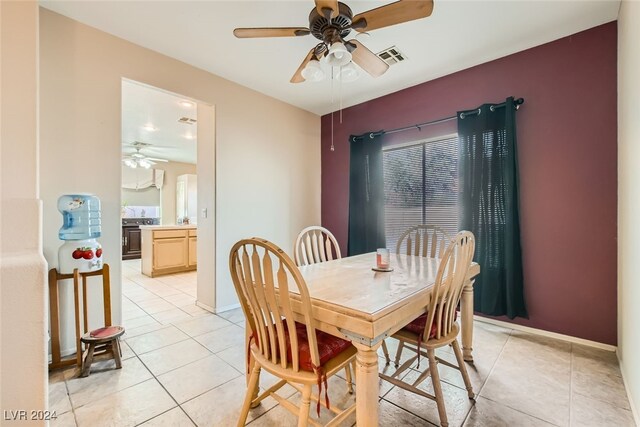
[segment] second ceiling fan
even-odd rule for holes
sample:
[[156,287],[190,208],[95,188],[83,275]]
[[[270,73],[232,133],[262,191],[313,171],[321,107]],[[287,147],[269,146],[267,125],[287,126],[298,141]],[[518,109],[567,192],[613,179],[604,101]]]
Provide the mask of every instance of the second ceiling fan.
[[352,61],[373,77],[380,77],[390,66],[356,39],[345,40],[352,30],[366,32],[430,16],[433,9],[433,0],[420,1],[416,0],[400,0],[353,16],[351,9],[344,3],[334,0],[315,0],[316,7],[309,14],[309,27],[255,28],[235,28],[234,35],[239,38],[280,37],[297,37],[311,35],[321,41],[311,49],[291,79],[291,83],[299,83],[308,80],[316,80],[320,69],[319,60],[325,56],[327,64],[333,67],[342,67]]
[[170,160],[158,158],[149,157],[141,153],[141,149],[149,147],[153,144],[151,144],[138,141],[134,141],[133,143],[129,144],[124,144],[135,148],[135,152],[124,156],[122,160],[125,165],[131,168],[136,168],[139,166],[143,168],[148,169],[152,166],[159,162],[167,162]]

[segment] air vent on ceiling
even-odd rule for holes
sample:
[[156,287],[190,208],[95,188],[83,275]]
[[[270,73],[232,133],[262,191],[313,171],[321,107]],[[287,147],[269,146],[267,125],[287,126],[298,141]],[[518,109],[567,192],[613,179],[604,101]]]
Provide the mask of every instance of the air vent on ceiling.
[[407,59],[407,58],[396,46],[392,46],[382,51],[377,53],[378,58],[379,57],[388,64],[391,65],[401,62]]
[[185,117],[180,117],[178,120],[178,122],[186,124],[194,124],[198,121],[196,119]]

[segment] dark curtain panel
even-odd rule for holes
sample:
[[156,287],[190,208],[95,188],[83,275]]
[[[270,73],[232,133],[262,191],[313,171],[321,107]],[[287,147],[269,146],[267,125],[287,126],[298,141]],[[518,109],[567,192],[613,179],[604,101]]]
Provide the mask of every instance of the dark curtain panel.
[[474,233],[476,240],[475,261],[480,264],[481,272],[474,285],[474,300],[475,310],[488,315],[506,315],[510,318],[527,316],[524,300],[522,254],[520,239],[518,172],[514,98],[507,98],[505,107],[492,108],[490,104],[481,105],[479,115],[471,111],[458,113],[459,157],[461,211],[460,228]]
[[376,248],[385,248],[384,207],[384,185],[383,180],[382,137],[374,134],[362,136],[350,136],[350,165],[348,251],[349,256],[376,251]]

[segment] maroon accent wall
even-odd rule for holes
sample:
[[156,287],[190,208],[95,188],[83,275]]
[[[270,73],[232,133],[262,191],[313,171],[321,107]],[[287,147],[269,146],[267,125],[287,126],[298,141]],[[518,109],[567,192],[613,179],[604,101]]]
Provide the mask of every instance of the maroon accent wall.
[[[322,224],[334,233],[346,254],[348,218],[349,135],[384,129],[397,128],[454,115],[457,110],[471,109],[487,102],[502,102],[507,96],[524,97],[525,103],[517,114],[517,129],[521,191],[521,225],[526,298],[530,319],[516,319],[515,323],[613,345],[617,340],[617,24],[613,22],[595,28],[345,109],[341,125],[338,114],[334,114],[334,152],[330,152],[331,138],[331,115],[322,116]],[[455,132],[457,126],[452,122],[388,136],[389,145]]]

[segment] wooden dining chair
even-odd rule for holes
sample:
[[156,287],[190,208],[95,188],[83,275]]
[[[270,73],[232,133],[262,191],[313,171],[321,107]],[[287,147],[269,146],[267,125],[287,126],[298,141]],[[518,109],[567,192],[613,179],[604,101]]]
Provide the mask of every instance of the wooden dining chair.
[[[303,266],[342,258],[337,240],[329,230],[320,226],[311,226],[302,230],[297,237],[294,246],[294,259],[297,266]],[[382,341],[382,348],[387,364],[391,362],[386,342]],[[351,376],[350,367],[346,367],[346,376],[349,383],[349,392],[352,393],[352,387],[350,381]]]
[[[440,363],[460,371],[470,399],[474,398],[472,386],[457,338],[460,328],[456,322],[458,305],[461,297],[465,279],[474,255],[475,243],[473,233],[466,231],[460,231],[442,254],[427,312],[420,316],[392,336],[403,342],[406,349],[414,351],[416,355],[408,359],[392,375],[378,374],[381,378],[401,388],[436,401],[442,427],[448,426],[446,410],[437,364]],[[410,384],[399,379],[402,374],[418,359],[418,368],[421,355],[428,358],[428,368],[421,372],[417,379]],[[435,356],[435,349],[452,344],[458,366]],[[430,394],[418,388],[419,384],[431,375],[434,393]]]
[[[302,275],[291,259],[282,249],[264,239],[252,238],[239,241],[231,250],[229,262],[232,279],[251,333],[249,344],[251,372],[246,395],[237,426],[244,426],[249,410],[270,395],[279,402],[281,406],[299,417],[297,426],[320,425],[309,417],[310,401],[316,401],[318,416],[321,404],[334,413],[335,417],[326,426],[334,426],[345,420],[355,409],[355,403],[345,410],[330,405],[327,388],[327,379],[355,361],[356,349],[350,342],[318,330],[313,316],[310,295]],[[257,397],[260,369],[264,369],[281,380]],[[290,384],[303,395],[299,407],[275,392],[286,384]],[[318,396],[312,394],[313,385],[318,385]],[[323,386],[325,391],[325,398],[321,397]],[[294,306],[297,314],[294,318]]]
[[333,234],[326,228],[319,226],[311,226],[302,230],[297,237],[294,246],[294,259],[297,266],[302,266],[341,258],[341,252],[337,241]]
[[[444,252],[450,240],[446,232],[436,225],[418,225],[409,228],[401,235],[397,242],[396,249],[396,254],[402,254],[434,258],[439,258]],[[400,341],[397,348],[395,358],[395,367],[398,367],[403,350],[403,342]],[[387,365],[390,361],[386,353]]]

